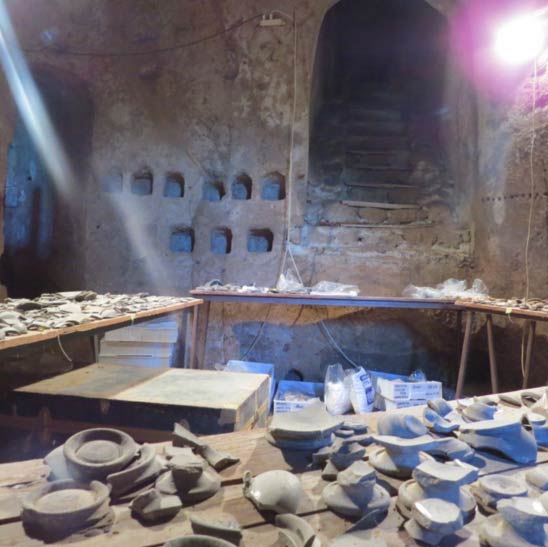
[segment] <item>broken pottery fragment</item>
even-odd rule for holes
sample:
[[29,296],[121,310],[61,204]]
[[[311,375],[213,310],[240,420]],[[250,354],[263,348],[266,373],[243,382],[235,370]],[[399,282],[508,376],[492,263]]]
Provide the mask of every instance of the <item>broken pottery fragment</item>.
[[537,444],[533,435],[523,428],[519,418],[501,418],[494,420],[481,421],[462,425],[459,432],[459,439],[476,449],[494,451],[520,464],[527,464],[535,462],[537,457]]
[[279,531],[279,543],[285,547],[321,547],[321,541],[316,537],[316,533],[310,524],[302,518],[292,514],[283,514],[275,516],[275,524]]
[[362,435],[368,433],[368,427],[366,424],[348,419],[344,421],[344,422],[340,429],[352,431],[354,435]]
[[415,540],[429,545],[436,546],[440,545],[443,538],[454,533],[463,527],[463,521],[461,513],[458,507],[452,503],[439,499],[431,498],[415,503],[412,509],[411,520],[407,521],[404,526],[408,534]]
[[427,428],[432,432],[440,434],[448,434],[456,430],[460,427],[460,424],[456,422],[452,422],[441,416],[431,409],[426,406],[423,411],[423,421]]
[[494,406],[496,407],[498,403],[497,397],[495,396],[489,395],[486,395],[482,396],[478,396],[474,397],[474,402]]
[[26,530],[33,535],[48,540],[67,536],[76,531],[90,527],[97,523],[109,513],[109,492],[108,487],[97,481],[92,481],[89,485],[69,480],[62,480],[49,483],[33,491],[22,500],[22,509],[21,518]]
[[525,413],[522,418],[522,423],[526,430],[533,434],[539,447],[548,448],[548,422],[545,416],[531,412]]
[[337,473],[351,466],[354,462],[362,460],[366,453],[365,448],[359,445],[353,445],[343,444],[331,452],[328,458],[327,464],[322,473],[322,479],[330,481],[336,480]]
[[521,401],[524,406],[532,407],[540,401],[543,396],[543,394],[531,391],[521,392]]
[[500,394],[499,396],[499,400],[500,402],[508,405],[513,407],[520,408],[522,405],[521,397],[511,394]]
[[528,484],[533,487],[542,492],[548,491],[548,469],[545,467],[538,466],[534,468],[527,471],[525,475],[525,478]]
[[353,463],[350,467],[338,474],[336,482],[327,485],[324,489],[322,495],[325,502],[331,510],[339,514],[352,517],[361,517],[371,512],[382,512],[387,511],[390,504],[390,496],[386,490],[376,483],[376,477],[375,470],[367,463],[361,461]]
[[222,470],[239,462],[241,460],[238,458],[233,456],[229,453],[225,451],[219,451],[215,449],[208,445],[199,450],[200,454],[204,457],[211,467],[218,471]]
[[229,514],[217,514],[214,521],[205,519],[192,512],[189,516],[193,532],[198,535],[203,535],[215,537],[226,541],[234,545],[240,545],[242,538],[242,530],[236,518]]
[[434,460],[422,462],[413,472],[413,479],[405,482],[400,486],[396,505],[399,511],[405,516],[410,518],[415,503],[431,498],[441,499],[456,505],[462,513],[463,521],[468,522],[474,517],[476,506],[475,499],[467,489],[462,487],[478,479],[478,469],[472,466],[461,462],[440,463]]
[[221,484],[220,478],[215,471],[207,466],[206,462],[197,456],[192,454],[180,454],[171,459],[168,463],[170,470],[159,477],[154,485],[160,493],[172,495],[177,494],[185,504],[197,503],[214,495],[219,491]]
[[165,469],[162,460],[158,457],[154,448],[147,444],[143,444],[140,449],[139,454],[135,460],[122,470],[111,474],[106,477],[106,482],[111,488],[111,496],[115,498],[155,480]]
[[190,447],[199,450],[203,449],[207,444],[179,423],[175,423],[173,432],[172,437],[172,443],[174,447]]
[[548,545],[548,539],[545,528],[548,523],[548,513],[540,500],[524,497],[500,500],[497,505],[498,513],[486,519],[480,526],[479,535],[481,542],[491,547],[530,547],[531,545],[544,546]]
[[219,538],[205,535],[191,535],[171,540],[164,544],[163,547],[233,547],[234,544]]
[[114,429],[98,428],[81,431],[69,438],[63,446],[63,452],[68,470],[74,478],[87,481],[94,480],[104,480],[108,475],[121,470],[137,455],[139,447],[131,437],[125,433]]
[[168,445],[164,447],[164,455],[166,459],[170,460],[176,456],[181,455],[188,455],[193,454],[192,448],[188,447],[176,447],[172,445]]
[[376,470],[390,476],[398,478],[410,478],[412,473],[413,469],[419,465],[423,459],[432,459],[426,452],[439,444],[440,439],[435,439],[429,435],[425,435],[410,439],[404,439],[394,436],[382,435],[384,436],[374,436],[374,441],[381,446],[373,448],[369,453],[369,462]]
[[396,414],[387,413],[379,418],[377,425],[377,431],[378,435],[393,436],[408,439],[419,437],[427,434],[427,430],[424,424],[419,419],[412,415]]
[[362,537],[359,532],[355,533],[348,532],[336,538],[329,543],[329,547],[387,547],[386,542],[381,538],[374,538],[366,539]]
[[264,510],[273,511],[279,514],[288,513],[296,513],[302,497],[303,497],[303,489],[298,477],[287,471],[279,470],[268,471],[253,477],[249,471],[245,472],[243,478],[244,485],[243,487],[244,495],[260,510]]
[[180,498],[175,495],[164,495],[153,488],[141,494],[134,499],[130,505],[132,512],[139,516],[144,522],[152,522],[166,520],[172,518],[181,510],[182,506]]
[[496,512],[497,503],[501,500],[510,498],[528,496],[528,491],[527,486],[519,481],[511,477],[502,475],[488,475],[481,478],[470,488],[482,509],[486,512],[492,514]]
[[52,481],[72,479],[73,478],[67,466],[67,462],[63,452],[63,445],[57,447],[45,456],[44,461],[49,467],[51,471],[49,475],[48,480]]
[[498,407],[479,402],[475,402],[463,409],[462,413],[466,420],[470,422],[475,422],[487,420],[492,420],[497,410]]
[[336,430],[334,433],[335,436],[343,439],[347,439],[353,437],[354,433],[350,430],[342,429],[343,428]]

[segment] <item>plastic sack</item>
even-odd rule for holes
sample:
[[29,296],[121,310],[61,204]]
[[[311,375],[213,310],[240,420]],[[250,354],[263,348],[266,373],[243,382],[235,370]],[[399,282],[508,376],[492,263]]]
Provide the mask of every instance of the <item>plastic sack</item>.
[[332,295],[353,296],[357,296],[359,293],[359,288],[355,285],[350,285],[339,283],[327,281],[321,281],[314,285],[311,289],[311,294],[322,295],[327,294]]
[[335,364],[328,367],[325,378],[324,391],[324,400],[328,412],[334,415],[343,415],[351,409],[351,405],[348,380],[346,380],[344,370],[341,364]]
[[280,292],[285,293],[302,292],[306,290],[304,286],[291,271],[288,271],[287,274],[281,274],[278,280],[276,288]]
[[347,371],[347,375],[346,379],[349,385],[350,391],[350,401],[355,413],[360,414],[368,413],[373,411],[375,397],[375,393],[371,377],[369,373],[361,367],[360,368]]
[[444,299],[461,298],[480,299],[488,296],[488,289],[485,284],[481,279],[475,279],[469,289],[465,280],[460,280],[451,278],[433,287],[421,287],[413,285],[408,285],[403,292],[403,296],[410,298],[433,298]]

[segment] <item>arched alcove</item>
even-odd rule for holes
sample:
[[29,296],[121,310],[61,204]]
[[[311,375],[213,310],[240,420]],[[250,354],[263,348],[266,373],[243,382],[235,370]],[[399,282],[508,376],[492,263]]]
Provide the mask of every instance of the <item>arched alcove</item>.
[[[307,198],[310,209],[347,200],[367,203],[374,202],[401,204],[417,204],[421,193],[429,191],[424,171],[436,173],[437,183],[445,170],[445,153],[440,136],[440,127],[444,117],[444,91],[449,35],[447,18],[425,0],[341,0],[326,13],[320,32],[316,49],[310,103],[310,119],[309,182]],[[355,211],[348,209],[348,221],[355,222]],[[339,207],[336,214],[338,222],[346,220]],[[323,214],[315,217],[330,222]]]
[[83,244],[85,221],[83,213],[89,167],[93,118],[93,104],[86,84],[73,75],[57,68],[39,66],[32,69],[32,73],[47,111],[73,169],[75,180],[71,180],[69,191],[64,193],[58,191],[43,162],[22,119],[17,120],[12,141],[9,148],[5,195],[4,226],[5,249],[2,259],[2,280],[7,287],[10,296],[31,297],[44,292],[82,288],[84,271]]

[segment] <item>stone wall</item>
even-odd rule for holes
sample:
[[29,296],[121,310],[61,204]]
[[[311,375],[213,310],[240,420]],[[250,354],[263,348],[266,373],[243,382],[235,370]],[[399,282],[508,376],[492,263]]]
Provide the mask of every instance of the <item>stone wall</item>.
[[[472,199],[482,182],[477,182],[475,141],[478,118],[474,94],[455,59],[449,58],[445,81],[447,114],[443,130],[454,189],[450,200],[433,199],[429,210],[438,223],[434,229],[399,230],[311,227],[306,223],[310,108],[316,44],[324,16],[336,0],[119,0],[8,1],[8,5],[31,66],[47,65],[84,83],[93,103],[93,127],[88,127],[91,159],[81,169],[83,213],[73,219],[82,234],[83,257],[77,257],[85,274],[83,286],[100,291],[148,291],[180,294],[215,277],[227,283],[275,284],[282,266],[287,225],[296,262],[306,284],[324,279],[358,284],[363,294],[398,296],[408,283],[434,284],[450,277],[469,278],[485,275],[498,291],[501,277],[493,274],[497,264],[504,265],[511,250],[492,262],[483,259],[487,236],[498,224],[487,222],[499,204]],[[281,374],[290,368],[300,368],[308,379],[320,379],[326,365],[342,359],[319,330],[319,318],[326,318],[334,338],[356,362],[405,373],[422,366],[432,377],[451,378],[456,360],[453,316],[410,312],[356,313],[349,309],[327,310],[225,305],[213,307],[206,366],[240,357],[276,362]],[[0,171],[7,172],[5,150],[12,137],[17,119],[12,106],[3,109],[0,121]],[[276,11],[284,26],[259,26],[260,15]],[[514,249],[514,237],[503,238],[498,230],[497,247]],[[481,144],[492,145],[488,130],[481,124]],[[451,3],[438,0],[429,3],[446,12]],[[296,38],[290,16],[296,13]],[[480,123],[489,124],[482,110]],[[543,245],[535,239],[535,253]],[[60,285],[71,283],[60,276]]]

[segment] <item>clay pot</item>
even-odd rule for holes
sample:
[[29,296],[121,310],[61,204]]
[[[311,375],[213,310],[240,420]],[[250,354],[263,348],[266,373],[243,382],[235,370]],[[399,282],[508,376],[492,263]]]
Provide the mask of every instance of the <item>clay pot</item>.
[[127,466],[138,453],[139,447],[131,437],[124,432],[113,429],[96,428],[82,431],[69,438],[64,445],[63,452],[66,459],[67,467],[73,477],[83,480],[104,480],[107,476],[120,470]]

